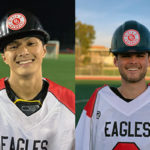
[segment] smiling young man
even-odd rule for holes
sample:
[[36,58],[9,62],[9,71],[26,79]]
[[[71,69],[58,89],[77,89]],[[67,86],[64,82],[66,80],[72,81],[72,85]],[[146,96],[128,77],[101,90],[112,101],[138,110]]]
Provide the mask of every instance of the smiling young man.
[[0,49],[4,61],[10,68],[10,76],[0,80],[0,145],[0,149],[7,150],[15,150],[19,149],[26,150],[74,150],[74,126],[75,122],[74,115],[74,107],[75,98],[73,92],[68,89],[57,84],[48,79],[42,77],[42,61],[46,54],[46,44],[49,39],[49,34],[44,30],[39,21],[34,15],[26,11],[20,10],[16,10],[10,12],[4,16],[0,23]]
[[121,77],[121,86],[117,88],[115,87],[111,87],[107,85],[103,87],[96,89],[85,107],[83,111],[76,130],[76,150],[142,150],[150,150],[150,117],[149,119],[150,111],[150,87],[146,85],[145,77],[147,69],[150,64],[150,58],[149,54],[150,50],[150,37],[149,30],[143,25],[138,22],[134,21],[127,21],[122,25],[118,27],[113,36],[111,46],[111,52],[115,55],[114,60],[114,64],[118,67]]

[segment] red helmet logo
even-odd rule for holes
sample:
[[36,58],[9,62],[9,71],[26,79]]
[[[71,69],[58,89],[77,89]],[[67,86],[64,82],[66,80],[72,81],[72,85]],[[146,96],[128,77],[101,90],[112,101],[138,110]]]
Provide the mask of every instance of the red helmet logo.
[[123,42],[128,46],[136,46],[140,41],[140,35],[138,31],[133,29],[132,29],[125,31],[123,35]]
[[16,14],[12,14],[12,15],[8,17],[7,22],[8,23],[6,23],[9,29],[14,30],[19,30],[24,27],[27,21],[26,22],[26,18],[23,14],[19,13],[14,13]]

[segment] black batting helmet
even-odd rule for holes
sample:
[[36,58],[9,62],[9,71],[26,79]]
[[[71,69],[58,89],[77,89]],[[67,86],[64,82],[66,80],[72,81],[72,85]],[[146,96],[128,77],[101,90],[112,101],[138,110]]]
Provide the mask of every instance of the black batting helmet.
[[131,20],[126,22],[122,25],[117,28],[117,29],[114,33],[112,39],[110,51],[114,54],[123,53],[134,52],[138,53],[143,52],[150,52],[150,34],[148,29],[143,25],[136,21]]
[[36,16],[35,16],[31,13],[27,11],[23,10],[14,10],[12,11],[11,11],[4,16],[0,22],[0,52],[3,52],[6,45],[14,40],[19,39],[25,37],[31,37],[29,36],[37,37],[42,40],[43,43],[47,43],[49,39],[49,35],[43,28],[40,22]]

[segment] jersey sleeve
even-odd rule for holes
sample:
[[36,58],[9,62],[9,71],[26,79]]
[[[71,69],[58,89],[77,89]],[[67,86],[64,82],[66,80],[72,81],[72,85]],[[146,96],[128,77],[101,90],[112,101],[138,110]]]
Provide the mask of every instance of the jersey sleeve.
[[50,85],[48,89],[50,93],[51,92],[57,99],[58,101],[59,99],[59,103],[60,102],[64,105],[74,114],[75,114],[75,94],[70,90],[64,87],[59,85],[52,81],[46,78],[45,78],[48,82]]
[[102,88],[97,88],[99,89],[96,89],[94,93],[93,93],[91,97],[84,108],[83,112],[82,113],[76,128],[76,150],[93,150],[90,148],[91,144],[90,141],[91,143],[92,128],[93,124],[92,126],[92,116],[97,95],[98,91]]

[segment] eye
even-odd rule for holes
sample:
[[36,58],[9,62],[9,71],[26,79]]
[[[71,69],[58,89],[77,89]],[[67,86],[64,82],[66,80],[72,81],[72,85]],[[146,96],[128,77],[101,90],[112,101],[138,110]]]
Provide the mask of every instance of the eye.
[[27,44],[28,46],[32,46],[36,44],[35,42],[28,42]]
[[137,57],[145,57],[145,55],[143,54],[137,54]]
[[8,49],[14,50],[12,49],[17,49],[19,47],[16,45],[11,45],[13,46],[9,46]]
[[28,42],[28,44],[26,45],[31,46],[35,44],[36,43],[32,42]]

